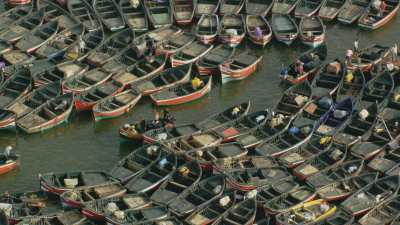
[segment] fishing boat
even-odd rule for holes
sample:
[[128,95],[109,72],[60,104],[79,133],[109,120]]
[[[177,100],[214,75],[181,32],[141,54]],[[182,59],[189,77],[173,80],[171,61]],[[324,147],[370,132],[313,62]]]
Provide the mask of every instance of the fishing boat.
[[358,26],[365,29],[372,30],[378,29],[386,24],[394,18],[399,10],[400,6],[400,2],[395,0],[387,0],[383,2],[386,4],[386,8],[382,15],[379,15],[372,7],[368,7],[367,9],[359,19],[358,22]]
[[306,186],[302,186],[290,192],[286,193],[285,193],[270,200],[264,204],[264,208],[265,212],[269,214],[274,215],[281,213],[285,213],[299,206],[304,203],[309,201],[315,198],[316,197],[316,193],[310,188]]
[[203,43],[206,44],[210,44],[214,42],[219,31],[220,27],[220,23],[218,15],[213,14],[209,15],[210,14],[205,14],[200,17],[200,18],[196,25],[195,30],[195,34],[198,40]]
[[175,105],[182,104],[194,101],[201,98],[207,94],[211,91],[212,81],[212,77],[203,77],[205,78],[200,78],[203,84],[200,88],[194,88],[191,81],[177,85],[177,86],[167,89],[161,91],[150,95],[150,97],[154,103],[158,106],[170,106]]
[[44,19],[44,12],[43,10],[39,10],[35,12],[22,18],[17,22],[11,26],[8,27],[0,31],[0,39],[9,43],[14,43],[18,41],[21,37],[30,32],[38,26],[41,25]]
[[387,142],[383,141],[371,141],[367,140],[369,141],[362,141],[357,143],[352,146],[351,150],[351,154],[356,157],[362,159],[369,160],[376,156],[378,154],[385,150],[388,146],[389,145]]
[[11,77],[6,80],[0,88],[0,109],[4,109],[10,106],[21,98],[29,92],[32,86],[32,79],[29,70],[22,68],[18,68],[15,72]]
[[164,71],[145,78],[140,80],[135,81],[130,84],[132,88],[143,95],[149,95],[157,92],[162,90],[170,88],[182,83],[189,81],[191,72],[192,64],[187,64],[173,68],[170,68]]
[[32,5],[28,4],[27,6],[17,7],[15,7],[5,12],[0,14],[0,27],[4,27],[11,24],[16,21],[32,13],[33,9]]
[[126,193],[126,189],[118,182],[113,182],[111,183],[107,183],[91,186],[82,187],[73,189],[65,192],[60,195],[60,199],[63,207],[68,208],[82,208],[86,203],[102,199],[113,198],[117,197],[122,196]]
[[70,60],[82,61],[95,49],[102,44],[106,36],[102,29],[98,29],[100,30],[97,30],[85,33],[82,37],[83,42],[85,43],[84,46],[80,46],[81,42],[77,43],[76,44],[69,47],[65,52],[65,58],[69,59]]
[[72,76],[63,81],[62,85],[63,91],[63,93],[71,93],[78,94],[89,90],[94,87],[104,83],[109,79],[110,79],[113,74],[104,71],[100,68],[96,68],[75,76]]
[[259,15],[265,17],[266,17],[269,12],[271,9],[275,1],[275,0],[262,1],[258,0],[246,0],[245,3],[245,13],[248,15]]
[[393,220],[400,212],[399,213],[399,208],[396,206],[398,205],[400,200],[398,196],[396,196],[381,203],[375,207],[370,211],[358,220],[359,225],[370,225],[378,223],[381,224],[390,224]]
[[325,26],[319,16],[314,16],[310,17],[306,16],[304,18],[303,16],[299,25],[299,31],[300,39],[305,45],[313,47],[316,47],[324,43],[326,34]]
[[86,186],[92,186],[105,183],[113,182],[117,180],[108,174],[102,171],[78,171],[76,172],[71,172],[49,173],[39,174],[39,178],[41,190],[49,193],[56,194],[60,194],[64,192],[69,191],[75,188],[78,188]]
[[186,190],[180,194],[172,201],[168,205],[169,210],[175,214],[180,217],[190,214],[199,209],[203,208],[208,205],[216,199],[220,198],[224,191],[226,186],[225,180],[223,176],[218,175],[216,176],[212,176],[202,180],[190,189]]
[[239,14],[244,6],[245,0],[222,0],[220,4],[219,13],[221,15],[226,15]]
[[12,111],[8,110],[0,109],[0,130],[14,130],[15,128],[16,122],[15,124],[16,118],[16,114]]
[[[326,45],[321,45],[317,47],[308,51],[303,54],[294,62],[282,71],[280,77],[282,80],[291,84],[295,84],[303,82],[308,79],[308,80],[312,79],[317,72],[321,69],[323,62],[327,56],[327,49]],[[300,63],[303,71],[299,71],[299,65]]]
[[346,75],[347,71],[345,64],[339,60],[334,60],[334,61],[323,66],[317,73],[314,78],[312,83],[313,93],[313,97],[317,98],[330,95],[331,97],[335,94]]
[[229,209],[221,218],[217,220],[212,224],[222,224],[231,223],[236,224],[251,225],[255,221],[257,209],[257,205],[256,202],[255,197],[251,198],[248,198],[236,204]]
[[[240,144],[234,143],[222,144],[224,145],[231,146],[236,145],[239,150],[240,148],[239,154],[235,155],[232,157],[222,158],[215,157],[212,162],[213,169],[224,172],[228,172],[233,171],[239,169],[247,169],[267,167],[275,167],[280,166],[275,159],[269,157],[247,154],[249,153],[248,149],[243,148]],[[218,147],[222,145],[216,146]]]
[[60,95],[61,95],[61,87],[59,82],[55,82],[48,85],[45,85],[39,88],[34,90],[21,98],[15,102],[11,105],[6,108],[14,112],[17,119],[22,117],[27,114],[39,107],[43,104],[52,99]]
[[93,0],[92,2],[92,6],[94,10],[96,16],[98,16],[101,20],[104,25],[112,32],[123,29],[126,25],[124,20],[121,14],[119,7],[114,0]]
[[276,0],[273,5],[272,8],[272,14],[279,14],[290,15],[292,11],[296,8],[297,4],[299,4],[300,0]]
[[[11,171],[16,169],[19,165],[20,163],[20,159],[19,161],[20,156],[18,155],[15,156],[17,157],[10,157],[3,154],[5,153],[1,153],[0,156],[0,175],[2,175],[7,173]],[[6,127],[2,125],[1,128],[2,129],[6,128]],[[2,109],[0,112],[3,111]],[[0,122],[0,123],[4,123],[2,122]]]
[[39,212],[39,215],[28,215],[24,218],[19,219],[21,221],[15,224],[30,224],[34,225],[47,224],[51,225],[55,224],[66,225],[70,224],[79,225],[94,225],[95,223],[89,220],[82,215],[80,213],[78,210],[74,210],[70,211],[62,211],[56,212],[52,214],[46,215],[41,215]]
[[0,55],[3,55],[13,50],[13,45],[9,43],[6,41],[0,39]]
[[270,184],[270,183],[279,181],[291,175],[289,173],[285,168],[281,167],[263,167],[261,168],[250,168],[238,169],[227,172],[225,172],[229,186],[234,189],[242,191],[248,191],[253,190],[266,185]]
[[349,214],[347,213],[339,207],[337,207],[335,213],[328,218],[327,218],[323,221],[319,222],[318,225],[340,225],[338,224],[345,225],[350,225],[354,224],[355,218]]
[[180,194],[186,190],[189,190],[199,182],[202,176],[202,169],[199,163],[195,161],[189,161],[179,166],[167,180],[166,179],[151,196],[150,199],[154,202],[163,205],[168,205],[172,201]]
[[59,30],[59,26],[58,21],[51,21],[39,26],[32,30],[32,32],[24,35],[21,38],[15,45],[15,47],[24,52],[27,52],[28,54],[32,53],[40,47],[45,44],[49,41],[54,37],[55,37],[57,33]]
[[219,66],[221,74],[222,84],[227,83],[231,81],[235,81],[242,80],[246,78],[255,73],[260,63],[263,58],[263,56],[256,55],[255,53],[246,51],[233,57]]
[[364,71],[369,71],[373,66],[374,65],[378,64],[386,57],[390,54],[390,47],[380,45],[376,44],[374,44],[359,50],[356,55],[353,56],[348,63],[347,68],[353,70],[357,68],[358,68]]
[[207,15],[207,14],[211,15],[213,14],[217,14],[219,8],[222,0],[196,0],[195,15],[196,17],[200,17],[203,15]]
[[131,153],[118,162],[110,172],[111,176],[119,180],[123,183],[125,183],[135,176],[143,172],[147,168],[159,161],[162,153],[169,150],[164,145],[157,143],[150,145],[145,145],[141,147],[136,149]]
[[170,140],[165,141],[165,144],[171,149],[177,153],[183,153],[191,151],[195,149],[200,149],[212,147],[219,145],[222,141],[222,137],[219,136],[216,132],[211,130],[212,131],[206,131],[178,137],[169,139]]
[[227,15],[223,16],[220,22],[220,28],[218,34],[218,38],[220,42],[227,45],[231,47],[235,47],[239,45],[243,40],[246,34],[246,31],[245,22],[242,16],[241,15],[237,15],[231,14],[232,15]]
[[257,203],[258,206],[262,206],[271,200],[282,195],[293,191],[300,187],[299,183],[291,176],[288,177],[283,179],[279,181],[268,184],[257,189],[258,193],[256,197]]
[[198,60],[196,62],[196,66],[198,71],[200,75],[217,75],[220,73],[219,68],[220,65],[232,58],[236,51],[235,48],[233,48],[223,45],[219,45],[211,50],[205,55]]
[[298,18],[307,17],[311,17],[315,14],[317,13],[321,6],[324,2],[324,0],[300,0],[300,2],[296,5],[295,12],[295,17]]
[[164,2],[159,2],[155,0],[144,0],[145,10],[146,8],[146,13],[149,19],[149,20],[154,28],[160,28],[160,27],[169,25],[173,24],[173,14],[170,3],[173,0],[162,1]]
[[357,69],[358,70],[350,71],[346,71],[348,72],[344,74],[344,79],[341,80],[338,89],[337,88],[336,99],[337,101],[341,101],[349,97],[357,98],[363,94],[365,88],[366,80],[364,74],[361,70]]
[[196,1],[190,0],[189,1],[183,0],[172,0],[171,2],[171,6],[174,16],[175,20],[178,25],[187,25],[191,23],[193,19],[194,15],[194,11],[196,7],[195,2],[196,4]]
[[213,48],[213,45],[206,44],[196,41],[191,43],[184,48],[179,51],[178,51],[171,55],[170,59],[172,67],[175,67],[189,64],[193,63],[206,54]]
[[135,37],[133,30],[129,29],[125,29],[112,35],[107,39],[100,45],[89,54],[88,55],[85,60],[87,62],[91,65],[99,67],[103,65],[114,56],[124,49],[132,42]]
[[351,1],[345,1],[344,5],[337,16],[338,21],[345,24],[351,24],[358,20],[371,4],[371,0],[355,0]]
[[58,23],[60,27],[60,29],[70,29],[78,24],[79,24],[79,20],[54,1],[50,0],[36,0],[36,6],[37,10],[44,9],[45,13],[45,20],[46,22],[51,21],[58,21]]
[[102,25],[100,20],[96,17],[93,9],[89,2],[85,0],[68,0],[67,5],[68,11],[83,24],[88,31],[94,31],[100,29]]
[[169,56],[188,47],[191,43],[195,41],[195,36],[189,33],[183,32],[182,33],[178,33],[171,36],[156,49],[156,54],[165,54]]
[[67,122],[73,108],[73,98],[74,98],[72,94],[65,94],[52,99],[24,116],[17,121],[17,126],[21,129],[26,133],[30,134],[44,131],[55,127],[63,123]]
[[[269,24],[267,20],[264,17],[260,16],[251,15],[247,15],[246,18],[246,26],[247,34],[249,35],[250,39],[254,44],[259,45],[264,47],[265,46],[272,40],[272,29]],[[258,34],[259,31],[261,31],[261,34]]]
[[374,103],[378,104],[379,109],[380,108],[384,108],[387,104],[392,93],[394,88],[394,81],[392,75],[388,72],[387,72],[373,78],[369,81],[367,82],[362,95],[361,97],[361,101],[364,106],[367,106]]
[[7,51],[2,55],[2,57],[7,64],[13,66],[32,63],[35,61],[36,61],[36,57],[34,55],[28,54],[26,52],[13,48],[11,44],[7,44],[3,50]]
[[117,117],[122,115],[130,111],[136,104],[141,98],[141,94],[137,94],[132,90],[127,90],[114,96],[110,96],[99,101],[93,107],[93,116],[96,122],[104,119],[108,119]]
[[369,138],[370,141],[380,141],[388,143],[396,139],[396,138],[400,133],[399,134],[400,130],[397,127],[397,125],[400,121],[399,112],[397,109],[389,108],[391,107],[387,107],[383,109],[379,116],[379,119],[377,123],[374,127],[374,129],[370,137]]
[[137,32],[144,32],[149,30],[149,24],[148,19],[145,12],[145,8],[143,3],[141,0],[137,8],[133,7],[130,0],[121,0],[119,1],[119,5],[121,12],[122,16],[123,16],[126,23],[131,29]]
[[291,45],[297,38],[299,34],[299,30],[297,25],[293,19],[289,15],[281,14],[273,14],[272,16],[271,25],[273,33],[276,39],[281,42],[287,45]]
[[118,213],[111,213],[107,214],[106,218],[106,222],[111,225],[128,224],[153,224],[159,221],[164,221],[171,222],[167,219],[169,218],[169,212],[167,207],[154,205],[149,207],[135,210],[115,211]]
[[388,171],[389,171],[395,167],[400,163],[400,159],[399,150],[397,149],[392,150],[390,149],[385,149],[385,150],[381,152],[372,159],[367,165],[368,168],[374,171],[376,171],[380,173],[380,174],[384,174]]
[[394,196],[396,196],[399,190],[399,181],[398,176],[388,176],[379,179],[367,185],[361,189],[352,194],[351,196],[341,203],[341,207],[347,212],[354,216],[358,216],[362,215],[366,213],[374,207],[386,200]]
[[114,197],[109,197],[87,202],[83,204],[81,212],[87,217],[96,221],[105,221],[108,213],[109,205],[116,205],[118,210],[122,211],[131,210],[136,210],[145,208],[149,207],[152,203],[146,194],[123,194],[125,195]]
[[322,20],[327,21],[333,21],[344,8],[346,5],[347,0],[327,0],[323,2],[318,14],[318,15]]

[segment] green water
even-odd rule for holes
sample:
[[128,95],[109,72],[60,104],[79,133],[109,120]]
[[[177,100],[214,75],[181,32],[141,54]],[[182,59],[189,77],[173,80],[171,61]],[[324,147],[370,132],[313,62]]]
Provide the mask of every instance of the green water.
[[[21,134],[0,133],[0,149],[10,144],[16,146],[16,150],[21,156],[21,165],[19,169],[5,175],[0,175],[0,191],[25,191],[39,189],[37,174],[55,171],[96,170],[106,170],[112,167],[119,159],[132,151],[134,146],[127,143],[120,143],[118,132],[118,127],[132,120],[152,119],[154,108],[149,100],[143,100],[128,114],[116,119],[95,123],[90,113],[73,114],[68,124],[43,133],[29,136]],[[287,64],[291,62],[306,49],[301,43],[297,42],[294,46],[287,47],[274,41],[264,49],[256,49],[264,55],[262,66],[258,72],[248,79],[239,82],[229,83],[223,86],[215,85],[211,93],[200,100],[189,104],[170,108],[179,123],[194,122],[205,118],[210,114],[218,112],[234,104],[249,100],[252,100],[252,111],[271,106],[279,99],[282,89],[279,85],[280,81],[278,76],[282,63]],[[333,59],[337,57],[343,57],[346,49],[351,48],[354,40],[359,35],[360,47],[375,43],[379,43],[383,45],[392,45],[400,42],[400,18],[398,14],[397,18],[379,30],[371,32],[365,31],[359,32],[356,26],[346,26],[339,24],[327,25],[327,40],[329,59]]]

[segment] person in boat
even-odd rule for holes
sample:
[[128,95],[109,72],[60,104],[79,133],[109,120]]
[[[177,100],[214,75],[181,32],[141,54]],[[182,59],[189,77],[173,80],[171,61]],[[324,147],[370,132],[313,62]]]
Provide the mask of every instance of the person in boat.
[[380,4],[379,9],[378,15],[379,17],[383,17],[387,7],[387,3],[386,5],[385,1],[382,0]]
[[353,57],[353,50],[349,49],[346,51],[346,63],[347,65],[351,65],[351,61]]
[[304,72],[304,63],[299,60],[297,60],[295,64],[295,69],[297,74],[302,75]]
[[260,27],[257,26],[255,29],[255,33],[256,37],[261,39],[263,37],[263,33]]
[[396,43],[393,48],[391,50],[392,56],[392,60],[395,62],[397,60],[398,56],[398,48]]
[[196,77],[192,79],[191,83],[194,90],[196,90],[202,87],[203,87],[204,83],[200,78]]
[[163,126],[167,126],[172,124],[173,125],[175,123],[176,119],[172,116],[168,110],[169,109],[164,109],[163,112]]
[[242,111],[242,107],[240,105],[235,107],[232,109],[232,116],[236,118],[237,117],[238,117],[240,112]]
[[155,55],[156,47],[156,43],[154,39],[148,35],[146,35],[146,48],[145,57],[148,62],[153,62],[154,60],[153,56]]
[[15,150],[14,152],[12,145],[11,147],[10,145],[6,147],[3,154],[4,155],[5,161],[12,160],[14,161],[18,159],[18,157],[15,153]]
[[359,41],[357,40],[354,41],[354,46],[353,51],[357,53],[358,53],[359,47]]

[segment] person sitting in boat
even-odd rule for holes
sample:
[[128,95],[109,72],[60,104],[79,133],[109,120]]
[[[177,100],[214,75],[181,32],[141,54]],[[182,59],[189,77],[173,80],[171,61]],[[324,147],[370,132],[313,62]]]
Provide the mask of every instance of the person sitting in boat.
[[163,124],[164,122],[163,126],[168,126],[170,124],[174,124],[176,120],[170,113],[168,110],[169,109],[164,109],[163,112]]
[[387,3],[386,5],[385,1],[381,1],[379,8],[378,16],[381,17],[383,17],[387,7]]
[[349,49],[346,51],[346,63],[347,65],[351,65],[351,63],[353,56],[353,50]]
[[194,90],[196,90],[202,87],[203,87],[204,83],[202,80],[197,77],[196,77],[192,79],[191,83]]
[[297,74],[302,75],[304,72],[304,63],[299,60],[297,60],[295,64],[295,69]]
[[357,40],[355,40],[353,46],[354,44],[353,51],[357,53],[359,49],[359,41]]
[[232,115],[234,118],[238,117],[240,112],[241,112],[242,109],[241,106],[237,106],[233,108],[232,111]]
[[255,29],[255,33],[256,37],[261,39],[263,37],[263,33],[260,27],[257,26]]
[[15,160],[19,158],[18,157],[13,150],[13,147],[9,145],[9,146],[6,147],[3,154],[5,158],[5,161],[11,160]]

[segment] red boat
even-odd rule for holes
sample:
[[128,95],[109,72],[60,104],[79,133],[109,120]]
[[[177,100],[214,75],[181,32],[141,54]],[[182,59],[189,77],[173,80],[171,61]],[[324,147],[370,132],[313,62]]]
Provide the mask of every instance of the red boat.
[[17,159],[8,159],[4,154],[0,154],[0,175],[5,174],[15,169],[19,166],[19,157],[17,154]]
[[16,119],[16,115],[14,112],[7,110],[0,109],[0,130],[4,130],[15,129],[15,125],[16,125],[15,121]]
[[212,83],[212,77],[205,77],[200,79],[204,82],[204,86],[198,89],[194,89],[191,82],[184,83],[172,88],[150,95],[150,96],[154,103],[158,106],[168,106],[182,104],[197,100],[205,95],[210,92]]
[[252,53],[250,53],[246,51],[246,52],[242,53],[230,60],[219,66],[221,73],[222,83],[225,83],[236,80],[241,80],[246,78],[255,72],[259,63],[260,63],[263,57],[262,56],[258,56]]
[[204,56],[202,57],[197,61],[196,62],[196,66],[200,75],[219,75],[220,72],[219,67],[220,65],[232,57],[235,53],[235,48],[232,48],[228,46],[222,45],[220,45],[213,49]]
[[220,42],[228,45],[232,47],[235,47],[239,45],[243,40],[246,34],[245,23],[242,16],[238,15],[226,15],[222,17],[219,34],[219,38]]
[[202,15],[197,24],[195,30],[195,34],[198,40],[201,42],[205,44],[212,44],[215,40],[219,30],[219,26],[220,24],[218,15],[213,15],[205,14],[203,15]]

